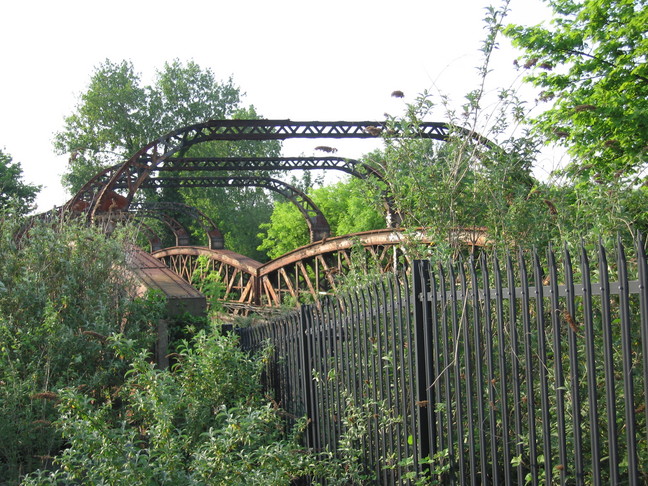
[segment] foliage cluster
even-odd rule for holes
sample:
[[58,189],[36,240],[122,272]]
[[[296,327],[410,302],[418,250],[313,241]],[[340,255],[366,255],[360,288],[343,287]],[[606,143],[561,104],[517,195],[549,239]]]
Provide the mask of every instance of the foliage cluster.
[[144,299],[134,298],[134,284],[124,271],[124,245],[131,242],[129,234],[115,232],[109,240],[98,230],[74,223],[33,223],[19,241],[15,239],[19,223],[2,218],[0,246],[5,258],[0,277],[0,434],[7,439],[0,444],[0,475],[2,484],[115,484],[127,477],[132,484],[285,484],[319,470],[318,477],[342,474],[340,466],[327,455],[314,455],[299,443],[304,424],[301,420],[294,429],[287,429],[282,411],[263,396],[260,376],[268,355],[252,356],[242,351],[235,335],[222,335],[218,325],[195,332],[190,339],[174,344],[174,369],[156,369],[150,356],[156,320],[164,316],[164,302],[154,295]]
[[[339,182],[333,185],[310,189],[307,194],[325,216],[331,228],[331,236],[343,235],[385,227],[385,218],[380,208],[380,204],[377,188],[370,182],[360,179],[353,178],[346,182]],[[262,224],[260,228],[263,232],[258,235],[262,242],[258,249],[265,251],[270,258],[276,258],[294,249],[309,243],[309,234],[307,225],[304,217],[293,203],[276,201],[269,223]]]
[[223,335],[216,329],[198,332],[190,342],[184,342],[178,350],[174,371],[157,369],[150,363],[146,352],[140,352],[118,337],[111,342],[112,351],[131,363],[126,380],[112,400],[96,405],[84,394],[69,388],[62,393],[58,408],[60,415],[55,424],[69,445],[55,461],[56,470],[36,472],[25,484],[68,484],[72,483],[115,484],[127,476],[131,484],[267,484],[272,485],[287,484],[304,473],[314,460],[307,452],[301,450],[295,436],[286,433],[279,411],[262,398],[259,376],[264,362],[241,351],[234,335]]
[[40,188],[36,186],[26,183],[22,179],[22,169],[20,164],[13,161],[12,156],[0,149],[0,211],[10,211],[14,213],[21,214],[29,211]]
[[[457,237],[461,229],[481,229],[491,244],[508,248],[542,246],[551,241],[605,238],[612,239],[620,229],[629,235],[638,230],[645,231],[647,194],[641,175],[645,169],[645,82],[645,16],[648,11],[644,3],[631,1],[577,2],[568,1],[548,1],[555,13],[554,28],[504,26],[510,2],[504,0],[499,8],[488,8],[485,19],[486,36],[481,49],[483,62],[478,68],[477,88],[467,94],[463,105],[457,111],[443,95],[439,107],[426,91],[408,106],[405,115],[391,119],[385,135],[385,150],[370,155],[370,161],[383,171],[405,227],[426,226],[439,243],[433,252],[443,256],[456,255],[461,244]],[[525,49],[523,60],[525,67],[532,70],[527,80],[550,91],[556,103],[534,119],[529,104],[519,98],[515,90],[498,87],[493,105],[487,89],[490,66],[502,32],[513,39],[514,44]],[[557,124],[564,128],[567,123],[571,134],[557,139],[569,147],[574,159],[567,171],[554,173],[549,181],[538,180],[532,174],[543,139],[538,135],[552,133],[555,141]],[[392,137],[390,133],[416,134],[419,122],[441,107],[448,122],[457,127],[444,143],[434,143],[416,138]],[[483,107],[488,103],[495,107],[491,111]]]
[[40,465],[47,464],[64,444],[50,424],[58,416],[52,403],[61,387],[73,387],[83,391],[93,400],[100,400],[114,392],[120,384],[127,365],[107,349],[107,339],[113,334],[120,333],[140,346],[149,347],[152,343],[153,335],[151,323],[161,311],[160,302],[154,298],[134,298],[134,286],[129,276],[120,270],[124,257],[123,244],[126,234],[107,240],[100,231],[73,223],[33,223],[18,241],[15,237],[24,221],[0,217],[0,251],[3,261],[0,271],[0,436],[5,438],[0,445],[0,476],[10,481]]
[[627,184],[642,184],[646,179],[645,169],[648,153],[648,41],[645,30],[648,23],[648,4],[643,0],[609,0],[603,1],[547,0],[553,12],[552,24],[531,26],[509,25],[504,32],[523,53],[518,66],[528,71],[526,80],[542,90],[539,95],[540,100],[552,104],[534,122],[544,136],[567,147],[574,159],[567,171],[576,178],[602,183],[621,180]]
[[189,62],[185,65],[177,60],[166,64],[157,73],[153,85],[143,85],[131,62],[124,61],[117,63],[107,60],[95,69],[86,92],[82,93],[74,112],[66,118],[64,128],[55,135],[54,146],[58,153],[71,155],[68,171],[63,177],[64,184],[73,191],[77,191],[89,180],[102,169],[126,160],[149,142],[177,128],[213,118],[231,117],[239,108],[240,92],[231,79],[224,83],[219,83],[210,70],[203,70],[195,62]]

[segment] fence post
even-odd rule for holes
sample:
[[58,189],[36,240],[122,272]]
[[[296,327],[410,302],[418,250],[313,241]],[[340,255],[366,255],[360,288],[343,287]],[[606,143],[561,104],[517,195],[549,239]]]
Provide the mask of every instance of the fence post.
[[424,458],[429,456],[434,447],[432,441],[434,437],[433,413],[435,405],[432,390],[429,386],[433,375],[431,355],[430,316],[427,306],[427,288],[429,284],[429,261],[423,260],[415,260],[413,267],[414,309],[415,331],[415,350],[416,356],[415,367],[418,413],[418,437],[419,457]]
[[315,432],[314,422],[317,418],[313,397],[312,388],[313,385],[311,373],[312,368],[309,348],[308,339],[313,339],[308,337],[310,314],[309,307],[305,305],[300,306],[299,323],[299,341],[301,363],[298,364],[301,369],[301,376],[305,414],[308,421],[306,428],[306,446],[312,449],[315,445],[314,431]]

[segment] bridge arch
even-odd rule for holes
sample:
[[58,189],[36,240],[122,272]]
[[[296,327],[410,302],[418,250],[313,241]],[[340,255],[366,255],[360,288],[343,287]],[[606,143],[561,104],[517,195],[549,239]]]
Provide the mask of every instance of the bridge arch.
[[[255,310],[259,307],[277,307],[290,302],[295,303],[305,300],[317,300],[321,295],[336,291],[338,284],[337,275],[346,273],[353,265],[353,252],[357,249],[362,249],[365,257],[373,262],[374,267],[385,273],[410,266],[412,257],[408,250],[413,244],[428,245],[435,243],[426,232],[421,230],[412,234],[405,234],[404,230],[383,229],[336,237],[306,245],[264,264],[227,250],[213,250],[197,247],[181,247],[169,248],[153,252],[154,257],[164,261],[169,267],[188,281],[195,280],[196,273],[206,270],[197,262],[200,255],[212,263],[210,268],[218,273],[225,287],[224,299],[235,303],[230,307],[238,311],[241,307]],[[468,246],[477,247],[486,243],[483,228],[457,230],[455,237]]]
[[[170,213],[180,213],[188,216],[197,221],[206,234],[209,248],[214,249],[224,249],[224,237],[213,220],[197,208],[180,202],[164,201],[158,201],[156,202],[147,202],[137,203],[130,208],[131,211],[140,212],[165,214]],[[181,244],[177,242],[177,247]]]
[[190,176],[180,177],[161,177],[149,178],[143,183],[142,188],[194,187],[261,187],[281,194],[295,204],[305,218],[309,228],[311,242],[327,238],[330,234],[330,226],[324,215],[309,197],[303,192],[291,185],[277,179],[267,177],[247,176],[234,177]]
[[[222,300],[242,303],[252,301],[258,292],[257,285],[258,281],[257,277],[258,269],[263,265],[252,259],[229,250],[221,249],[217,250],[201,247],[184,246],[168,248],[152,252],[152,256],[162,261],[172,270],[190,283],[202,280],[203,274],[208,271],[216,272],[224,286]],[[207,265],[202,264],[201,258],[206,261]]]
[[106,200],[119,182],[127,191],[125,198],[127,206],[132,201],[135,193],[152,172],[175,153],[181,153],[194,145],[208,141],[223,140],[282,140],[290,138],[377,138],[384,132],[389,132],[390,136],[405,136],[436,139],[446,141],[454,132],[469,137],[481,143],[485,143],[485,139],[472,131],[444,123],[432,122],[422,122],[416,126],[416,130],[404,133],[397,127],[388,127],[385,122],[295,122],[288,120],[210,120],[206,122],[178,129],[163,136],[145,146],[115,170],[103,173],[102,177],[85,185],[66,206],[66,210],[84,206],[88,209],[90,218],[94,219],[95,214],[107,205]]
[[190,237],[189,233],[183,224],[178,221],[178,220],[163,212],[145,209],[146,208],[139,208],[124,214],[140,219],[143,218],[155,219],[165,224],[171,231],[174,235],[176,246],[185,246],[190,245]]
[[161,239],[157,233],[148,225],[138,218],[137,226],[146,236],[149,243],[151,253],[152,252],[162,249],[162,243]]

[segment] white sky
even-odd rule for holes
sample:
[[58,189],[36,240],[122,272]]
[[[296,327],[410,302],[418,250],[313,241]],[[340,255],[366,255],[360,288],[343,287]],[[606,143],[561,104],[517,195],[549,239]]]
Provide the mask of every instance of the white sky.
[[[450,95],[459,107],[462,95],[475,87],[480,44],[484,37],[483,19],[489,0],[391,0],[330,0],[318,2],[303,0],[194,1],[142,0],[99,2],[88,0],[7,0],[0,3],[0,67],[0,146],[22,165],[25,181],[45,186],[38,200],[39,212],[63,203],[68,199],[59,182],[68,158],[55,155],[52,145],[53,134],[63,127],[63,119],[73,111],[80,93],[85,90],[94,68],[106,59],[117,61],[129,58],[146,83],[152,79],[155,69],[174,59],[193,60],[204,68],[210,68],[220,80],[231,77],[246,95],[243,104],[253,104],[264,118],[301,121],[382,120],[385,112],[395,115],[402,114],[403,101],[389,96],[394,89],[404,91],[406,103],[425,89]],[[548,16],[541,0],[512,0],[509,21],[535,25]],[[503,38],[494,66],[498,85],[506,86],[518,76],[511,65],[515,56]],[[373,149],[370,141],[330,141],[340,156],[357,157]],[[315,155],[309,145],[284,144],[284,155]],[[444,121],[442,112],[430,121]]]

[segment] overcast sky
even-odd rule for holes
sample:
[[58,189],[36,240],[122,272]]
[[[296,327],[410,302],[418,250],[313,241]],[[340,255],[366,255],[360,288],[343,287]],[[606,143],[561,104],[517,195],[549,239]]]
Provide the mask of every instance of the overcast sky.
[[[173,59],[192,60],[213,71],[218,79],[232,78],[245,94],[244,104],[253,104],[263,117],[301,121],[382,120],[385,112],[395,115],[402,113],[403,104],[425,90],[449,95],[459,106],[462,95],[475,87],[480,42],[484,39],[484,8],[492,2],[479,0],[412,0],[386,1],[330,0],[319,2],[304,0],[195,1],[139,0],[100,2],[85,0],[25,0],[0,2],[0,66],[0,146],[22,165],[26,181],[45,186],[37,202],[41,211],[63,203],[68,199],[59,182],[68,158],[55,155],[52,145],[53,134],[63,128],[63,118],[72,112],[93,71],[103,60],[131,60],[145,82],[151,82],[156,68]],[[540,0],[512,0],[509,21],[535,25],[547,17],[547,11]],[[514,53],[503,39],[494,64],[496,84],[507,86],[520,75],[513,70]],[[335,141],[340,156],[357,157],[373,149],[372,142],[358,141],[349,146]],[[283,155],[314,155],[307,146],[285,143]],[[389,96],[395,89],[405,92],[403,101]],[[444,121],[441,110],[433,121]]]

